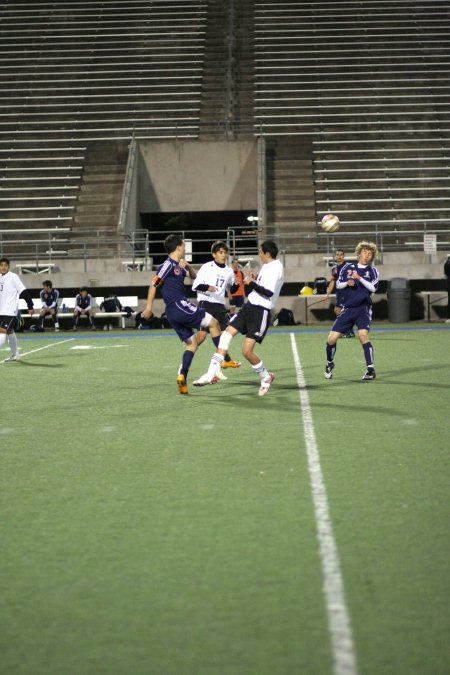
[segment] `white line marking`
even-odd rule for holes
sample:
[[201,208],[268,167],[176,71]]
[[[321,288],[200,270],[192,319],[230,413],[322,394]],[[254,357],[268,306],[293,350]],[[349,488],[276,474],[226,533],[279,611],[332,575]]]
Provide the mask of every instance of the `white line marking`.
[[[63,340],[49,344],[39,348],[25,352],[19,352],[20,354],[20,358],[24,357],[23,356],[38,352],[48,348],[51,347],[59,345],[75,339],[76,338],[68,338]],[[5,359],[1,361],[0,362],[1,363],[3,363],[7,360]]]
[[300,404],[301,410],[311,486],[324,582],[324,589],[335,675],[357,675],[357,667],[349,614],[346,604],[342,577],[336,543],[334,536],[328,501],[315,434],[310,404],[303,372],[297,348],[294,334],[290,333],[292,350],[299,389]]

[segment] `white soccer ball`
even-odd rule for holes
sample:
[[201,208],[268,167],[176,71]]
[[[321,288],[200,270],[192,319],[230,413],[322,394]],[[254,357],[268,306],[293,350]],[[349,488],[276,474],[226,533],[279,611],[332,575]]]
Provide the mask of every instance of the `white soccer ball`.
[[321,221],[321,226],[323,230],[330,233],[335,232],[340,228],[340,222],[339,217],[331,213],[326,213],[323,217]]

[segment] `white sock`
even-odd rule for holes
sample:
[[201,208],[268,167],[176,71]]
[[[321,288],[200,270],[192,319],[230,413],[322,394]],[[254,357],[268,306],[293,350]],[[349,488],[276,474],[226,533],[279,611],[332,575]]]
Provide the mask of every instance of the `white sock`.
[[7,338],[7,334],[2,332],[0,334],[0,347],[2,347],[5,342]]
[[223,363],[224,356],[216,352],[212,357],[210,363],[207,373],[208,377],[211,379],[215,376],[217,372],[221,367],[222,361]]
[[269,376],[269,374],[262,361],[255,365],[252,365],[252,369],[261,376],[261,381]]
[[18,354],[18,346],[16,334],[13,332],[8,335],[9,346],[14,356]]

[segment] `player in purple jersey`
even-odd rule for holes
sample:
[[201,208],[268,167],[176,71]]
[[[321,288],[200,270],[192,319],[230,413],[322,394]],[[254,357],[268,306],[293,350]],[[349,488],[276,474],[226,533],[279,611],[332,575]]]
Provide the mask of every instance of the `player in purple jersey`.
[[59,290],[53,288],[51,280],[47,280],[42,283],[43,288],[40,294],[41,305],[42,305],[38,322],[38,325],[43,331],[45,316],[49,315],[53,321],[55,332],[59,332],[58,311]]
[[[335,291],[336,296],[334,312],[337,317],[340,313],[344,304],[345,293],[345,289],[337,289],[336,284],[341,270],[345,263],[345,252],[341,249],[335,249],[335,263],[331,270],[331,276],[326,293],[326,299],[329,299],[330,294]],[[343,337],[350,338],[355,337],[352,327]]]
[[192,266],[185,260],[185,242],[179,234],[171,234],[164,240],[164,246],[168,256],[164,262],[159,266],[149,288],[146,307],[140,316],[145,319],[149,319],[152,313],[152,308],[157,288],[160,288],[166,308],[166,314],[168,321],[179,337],[186,345],[177,379],[178,390],[180,394],[188,394],[187,375],[198,345],[196,330],[208,328],[214,343],[218,345],[221,332],[218,321],[203,309],[187,300],[184,281],[187,275],[192,279],[196,279],[196,273]]
[[80,315],[86,315],[90,324],[91,330],[96,330],[94,319],[95,314],[93,308],[93,300],[91,295],[86,287],[82,287],[76,297],[75,302],[75,306],[72,319],[73,331],[77,330],[78,322]]
[[334,361],[337,340],[356,324],[360,341],[363,348],[366,364],[366,371],[361,380],[371,380],[375,379],[373,348],[369,338],[369,333],[372,316],[372,304],[371,295],[377,290],[379,279],[378,270],[371,264],[378,253],[376,244],[363,241],[358,244],[355,251],[357,258],[357,262],[346,263],[341,269],[336,285],[339,290],[347,289],[342,309],[334,322],[328,337],[326,348],[327,361],[325,371],[325,379],[331,379],[333,375]]

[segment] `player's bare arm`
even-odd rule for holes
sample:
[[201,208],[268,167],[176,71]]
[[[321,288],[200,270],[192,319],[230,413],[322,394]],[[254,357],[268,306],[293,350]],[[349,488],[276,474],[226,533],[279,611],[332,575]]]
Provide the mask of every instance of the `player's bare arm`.
[[156,286],[152,285],[149,287],[146,306],[144,310],[142,311],[141,316],[145,319],[149,319],[152,314],[152,307],[156,292]]

